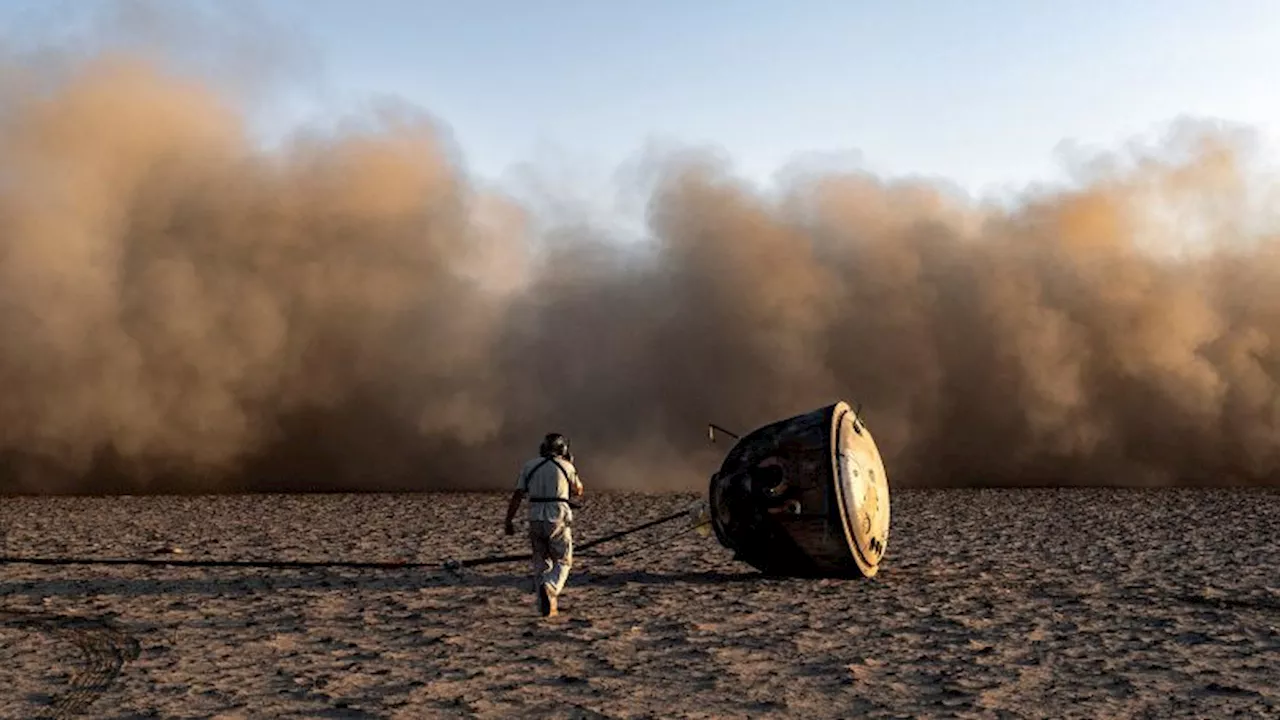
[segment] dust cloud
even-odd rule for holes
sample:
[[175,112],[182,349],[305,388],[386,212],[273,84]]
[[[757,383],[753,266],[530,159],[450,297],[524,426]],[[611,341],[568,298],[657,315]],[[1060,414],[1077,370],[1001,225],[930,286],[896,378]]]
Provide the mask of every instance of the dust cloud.
[[746,429],[841,399],[861,403],[897,486],[1093,484],[1097,485],[1280,484],[1280,259],[1266,177],[1255,171],[1249,136],[1212,125],[1179,122],[1161,142],[1090,159],[1067,187],[1031,188],[1007,205],[978,202],[927,181],[885,179],[854,171],[795,172],[775,190],[753,187],[709,154],[675,151],[650,160],[645,239],[624,243],[592,223],[540,222],[539,207],[485,190],[470,180],[444,128],[411,108],[375,112],[332,130],[306,130],[269,149],[251,139],[243,107],[219,92],[148,57],[106,51],[64,60],[54,72],[7,55],[0,66],[0,488],[8,492],[173,492],[506,488],[546,430],[570,434],[585,480],[594,488],[701,489],[726,448],[707,445],[706,422]]

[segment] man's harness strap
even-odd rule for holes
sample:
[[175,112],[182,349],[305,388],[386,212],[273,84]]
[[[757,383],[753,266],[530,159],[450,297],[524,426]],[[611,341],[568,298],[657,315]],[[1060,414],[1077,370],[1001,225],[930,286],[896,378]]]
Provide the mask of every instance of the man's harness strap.
[[[540,498],[530,497],[528,499],[530,503],[563,503],[574,509],[580,509],[581,506],[573,502],[568,498],[553,497],[547,498]],[[529,479],[543,466],[549,462],[555,464],[560,473],[565,477],[566,482],[571,484],[570,478],[563,466],[552,457],[547,457],[541,462],[528,472]]]

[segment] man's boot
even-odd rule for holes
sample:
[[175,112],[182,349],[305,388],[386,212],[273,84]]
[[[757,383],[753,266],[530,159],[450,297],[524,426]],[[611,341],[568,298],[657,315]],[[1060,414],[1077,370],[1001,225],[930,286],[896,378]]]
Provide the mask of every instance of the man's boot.
[[538,604],[540,613],[545,617],[555,616],[557,613],[557,607],[556,598],[548,584],[541,584],[538,589]]

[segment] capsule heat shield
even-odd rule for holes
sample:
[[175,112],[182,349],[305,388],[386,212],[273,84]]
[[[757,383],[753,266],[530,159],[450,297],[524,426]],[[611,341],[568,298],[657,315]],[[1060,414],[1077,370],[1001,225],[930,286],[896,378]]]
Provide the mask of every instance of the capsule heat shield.
[[735,557],[770,575],[813,577],[874,577],[888,541],[890,510],[887,478],[878,449],[867,427],[846,402],[841,402],[761,427],[739,439],[711,479],[708,497],[712,526],[720,544],[735,552]]

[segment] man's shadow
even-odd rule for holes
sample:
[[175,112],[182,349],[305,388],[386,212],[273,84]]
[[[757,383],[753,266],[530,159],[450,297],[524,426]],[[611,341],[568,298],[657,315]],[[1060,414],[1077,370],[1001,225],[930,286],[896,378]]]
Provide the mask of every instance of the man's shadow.
[[[70,598],[104,596],[131,598],[173,596],[175,600],[185,596],[223,597],[248,597],[272,592],[296,590],[345,592],[356,591],[388,592],[420,590],[430,588],[526,588],[531,577],[528,573],[504,572],[498,573],[418,569],[396,569],[369,571],[290,570],[273,571],[268,576],[260,573],[248,574],[232,570],[205,571],[202,577],[147,578],[100,577],[94,578],[56,578],[0,581],[0,598],[20,596]],[[669,586],[680,585],[715,585],[733,583],[766,582],[771,578],[758,572],[691,571],[668,573],[657,573],[644,570],[613,571],[605,570],[584,570],[573,573],[573,585],[580,587],[619,587],[629,585]]]

